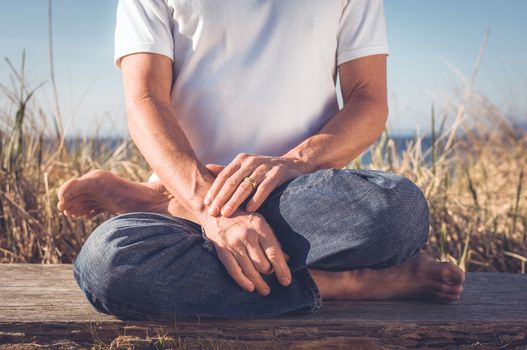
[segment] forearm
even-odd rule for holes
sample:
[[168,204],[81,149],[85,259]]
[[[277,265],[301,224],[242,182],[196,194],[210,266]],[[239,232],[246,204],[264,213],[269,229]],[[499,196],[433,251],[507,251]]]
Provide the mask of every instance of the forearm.
[[342,168],[359,155],[381,135],[385,127],[388,112],[385,101],[381,98],[358,94],[351,98],[339,112],[325,124],[318,133],[308,138],[288,152],[282,156],[300,163],[308,173],[325,168]]
[[148,97],[138,101],[134,101],[127,106],[130,133],[135,143],[146,160],[161,180],[166,188],[187,211],[193,214],[200,222],[209,216],[203,203],[203,198],[215,179],[204,166],[197,159],[188,140],[183,131],[176,121],[171,108],[164,103]]

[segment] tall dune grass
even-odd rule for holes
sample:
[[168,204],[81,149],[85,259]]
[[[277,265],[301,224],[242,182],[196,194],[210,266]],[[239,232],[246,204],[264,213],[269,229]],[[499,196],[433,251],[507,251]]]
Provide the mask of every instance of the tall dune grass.
[[[422,136],[416,136],[401,153],[396,149],[394,140],[387,131],[370,150],[372,161],[366,167],[399,173],[416,182],[427,196],[431,210],[431,236],[426,250],[436,258],[453,262],[470,271],[492,271],[525,272],[527,252],[527,133],[511,124],[499,109],[482,96],[469,91],[458,101],[452,99],[450,108],[439,119],[432,110],[432,147],[425,149]],[[56,209],[58,188],[66,180],[98,168],[110,170],[132,180],[145,181],[148,176],[148,168],[143,158],[130,140],[124,140],[113,148],[95,138],[67,142],[56,122],[51,135],[47,130],[45,114],[34,95],[35,89],[28,85],[22,68],[17,70],[9,63],[13,71],[14,85],[9,87],[0,85],[6,102],[0,108],[0,262],[71,263],[90,232],[110,216],[102,214],[91,220],[81,220],[65,217]],[[365,167],[357,158],[348,167]]]

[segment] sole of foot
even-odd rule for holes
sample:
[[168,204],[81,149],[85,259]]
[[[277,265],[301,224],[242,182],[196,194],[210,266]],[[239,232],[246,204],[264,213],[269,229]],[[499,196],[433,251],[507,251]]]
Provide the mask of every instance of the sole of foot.
[[111,172],[99,169],[91,171],[80,177],[71,179],[66,182],[60,187],[57,195],[59,200],[57,207],[60,210],[66,215],[78,218],[90,218],[102,212],[119,213],[137,211],[153,211],[157,208],[164,208],[165,212],[168,202],[166,194],[160,193],[159,189],[144,183],[134,182],[124,179]]

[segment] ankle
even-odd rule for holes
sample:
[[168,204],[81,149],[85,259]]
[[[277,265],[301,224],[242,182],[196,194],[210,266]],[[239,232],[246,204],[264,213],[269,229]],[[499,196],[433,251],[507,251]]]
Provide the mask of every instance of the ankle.
[[341,272],[335,272],[323,270],[315,269],[308,269],[321,295],[322,299],[331,300],[340,300],[344,298],[347,290],[348,284],[348,280],[347,271]]

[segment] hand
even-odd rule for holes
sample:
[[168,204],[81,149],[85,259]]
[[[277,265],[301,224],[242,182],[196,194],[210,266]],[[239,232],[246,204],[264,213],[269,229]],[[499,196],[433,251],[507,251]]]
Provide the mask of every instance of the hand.
[[[299,163],[289,158],[256,155],[241,153],[228,165],[225,167],[215,164],[206,164],[207,169],[217,176],[204,199],[204,204],[209,206],[209,214],[213,216],[220,214],[227,217],[231,216],[249,196],[255,191],[251,198],[244,209],[249,212],[253,212],[258,209],[273,190],[285,182],[308,172]],[[244,180],[247,176],[254,180],[256,187],[256,192],[250,183]]]
[[219,258],[222,262],[230,276],[244,289],[249,292],[255,291],[264,296],[270,294],[270,289],[260,274],[270,274],[275,271],[277,279],[282,285],[287,286],[291,283],[291,273],[286,261],[287,257],[283,251],[271,228],[261,214],[243,212],[239,210],[231,218],[221,217],[209,217],[206,221],[201,223],[208,239],[213,243]]

